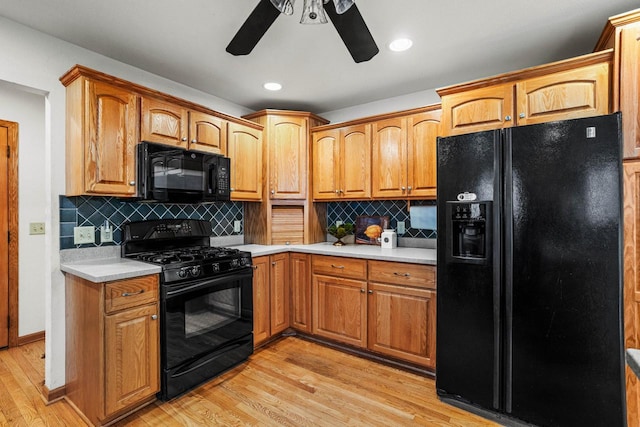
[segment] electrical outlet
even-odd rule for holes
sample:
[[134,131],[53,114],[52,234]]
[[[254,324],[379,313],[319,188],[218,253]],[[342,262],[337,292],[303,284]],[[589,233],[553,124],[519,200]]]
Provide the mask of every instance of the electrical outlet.
[[39,222],[35,223],[30,223],[29,226],[29,234],[32,235],[40,235],[45,234],[45,223]]
[[340,220],[336,221],[335,225],[337,226],[335,227],[338,227],[343,224],[343,221],[338,221]]
[[86,226],[84,227],[74,227],[74,244],[86,244],[95,243],[95,228],[92,226]]
[[396,230],[398,235],[401,235],[405,233],[405,222],[403,221],[397,221],[397,227],[396,225],[397,230]]
[[238,233],[239,232],[241,231],[241,221],[237,220],[235,220],[234,223],[234,232]]

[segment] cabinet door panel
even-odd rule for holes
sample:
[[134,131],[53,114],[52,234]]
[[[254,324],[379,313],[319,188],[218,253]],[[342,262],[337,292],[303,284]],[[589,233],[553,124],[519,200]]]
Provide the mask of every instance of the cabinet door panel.
[[142,140],[176,146],[187,149],[188,146],[187,141],[187,125],[188,117],[187,110],[179,106],[149,98],[142,98],[141,105],[141,124],[140,131]]
[[369,349],[430,367],[435,367],[435,293],[428,290],[407,288],[398,286],[393,286],[369,282],[369,288],[372,292],[369,297],[368,305],[369,309]]
[[337,160],[336,164],[342,165],[341,182],[339,189],[339,193],[341,197],[350,199],[361,198],[369,198],[371,194],[371,125],[366,125],[346,127],[341,130],[341,149],[339,158]]
[[606,114],[609,112],[609,63],[604,63],[552,74],[536,78],[527,79],[516,84],[518,111],[518,124],[522,125]]
[[292,327],[301,331],[309,333],[312,333],[311,310],[311,256],[307,254],[295,253],[290,253],[290,260],[291,311],[290,320]]
[[441,131],[441,110],[437,110],[411,116],[408,118],[407,157],[407,171],[408,175],[407,180],[408,185],[407,194],[412,197],[436,198],[436,171],[437,163],[436,154],[437,138]]
[[215,116],[195,111],[189,112],[189,149],[209,152],[215,154],[226,155],[227,135],[227,122],[224,120]]
[[443,114],[442,119],[443,131],[444,135],[454,135],[513,126],[515,122],[514,117],[514,87],[512,83],[508,83],[459,93],[442,97],[442,108]]
[[106,342],[105,347],[105,386],[106,390],[105,411],[109,414],[154,395],[159,389],[159,321],[151,317],[158,314],[158,305],[154,304],[124,311],[105,317]]
[[257,257],[252,259],[254,269],[253,278],[253,295],[254,327],[253,331],[254,335],[254,346],[258,345],[270,337],[270,287],[269,285],[270,277],[269,256]]
[[258,130],[234,123],[229,123],[228,128],[228,155],[231,160],[231,200],[239,200],[258,201],[262,200],[262,179],[263,175],[262,154],[262,132]]
[[271,195],[272,199],[304,199],[306,195],[307,177],[307,138],[308,140],[306,121],[302,119],[282,117],[283,118],[274,117],[269,132],[270,155]]
[[318,335],[360,347],[366,347],[366,282],[319,275],[313,275],[313,332]]
[[135,180],[135,156],[134,149],[136,142],[136,110],[137,96],[123,89],[115,88],[103,83],[87,81],[88,95],[87,100],[89,104],[87,110],[88,134],[86,138],[88,145],[85,150],[85,190],[90,193],[115,194],[135,194],[136,187],[129,184]]
[[270,256],[270,312],[271,334],[272,336],[284,330],[289,327],[289,310],[290,304],[289,281],[289,253],[283,253]]
[[372,133],[372,197],[400,197],[405,196],[406,180],[406,161],[407,157],[406,148],[406,118],[398,118],[379,121],[374,123]]
[[339,142],[340,132],[337,128],[326,131],[318,132],[313,134],[313,198],[317,200],[330,200],[339,199],[339,191],[340,181],[339,165],[342,160],[340,156]]
[[640,21],[633,24],[624,26],[620,31],[620,56],[619,73],[620,77],[619,88],[619,108],[615,111],[623,111],[622,120],[623,124],[624,146],[624,159],[640,157]]

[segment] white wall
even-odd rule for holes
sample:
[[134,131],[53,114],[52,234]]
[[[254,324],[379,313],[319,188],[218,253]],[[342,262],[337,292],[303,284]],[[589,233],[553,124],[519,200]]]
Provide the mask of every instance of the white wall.
[[0,81],[0,119],[18,123],[19,144],[18,149],[19,193],[18,197],[19,207],[19,290],[18,294],[19,306],[19,337],[45,330],[45,272],[41,265],[45,255],[45,235],[29,235],[29,222],[45,222],[45,159],[43,154],[45,146],[45,95],[32,93],[20,87]]
[[[43,243],[43,253],[36,256],[20,256],[21,270],[25,268],[23,263],[28,261],[33,277],[43,277],[45,330],[46,334],[45,385],[51,390],[65,384],[65,367],[64,353],[65,343],[64,278],[59,269],[59,207],[58,196],[64,193],[65,159],[65,90],[58,78],[77,63],[130,81],[201,104],[218,111],[237,116],[249,113],[249,109],[154,75],[43,34],[0,17],[0,81],[22,85],[25,92],[44,94],[44,119],[28,119],[30,126],[36,128],[40,120],[44,135],[44,145],[39,152],[43,161],[44,181],[42,185],[44,211],[35,216],[40,220],[44,220],[47,233],[39,237]],[[0,96],[0,111],[8,111],[13,108],[8,99]],[[31,216],[21,218],[21,227],[31,221]]]

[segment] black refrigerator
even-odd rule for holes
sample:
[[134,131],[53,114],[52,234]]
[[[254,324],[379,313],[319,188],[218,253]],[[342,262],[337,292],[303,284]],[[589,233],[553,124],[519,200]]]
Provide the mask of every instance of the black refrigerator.
[[624,374],[622,304],[622,244],[621,115],[615,114],[438,138],[437,201],[437,287],[436,389],[442,400],[509,423],[524,423],[542,426],[626,426]]

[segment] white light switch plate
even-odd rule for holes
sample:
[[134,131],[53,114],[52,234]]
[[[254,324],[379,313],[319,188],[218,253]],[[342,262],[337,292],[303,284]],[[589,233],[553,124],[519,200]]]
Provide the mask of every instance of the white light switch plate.
[[403,221],[397,221],[397,230],[396,230],[398,235],[401,235],[405,233],[405,222]]
[[32,235],[38,235],[45,234],[45,223],[41,222],[35,222],[29,224],[29,234]]
[[236,232],[236,233],[241,231],[241,221],[237,220],[235,220],[234,223],[234,232]]
[[84,227],[74,227],[74,244],[86,244],[95,243],[95,228],[92,226],[86,226]]

